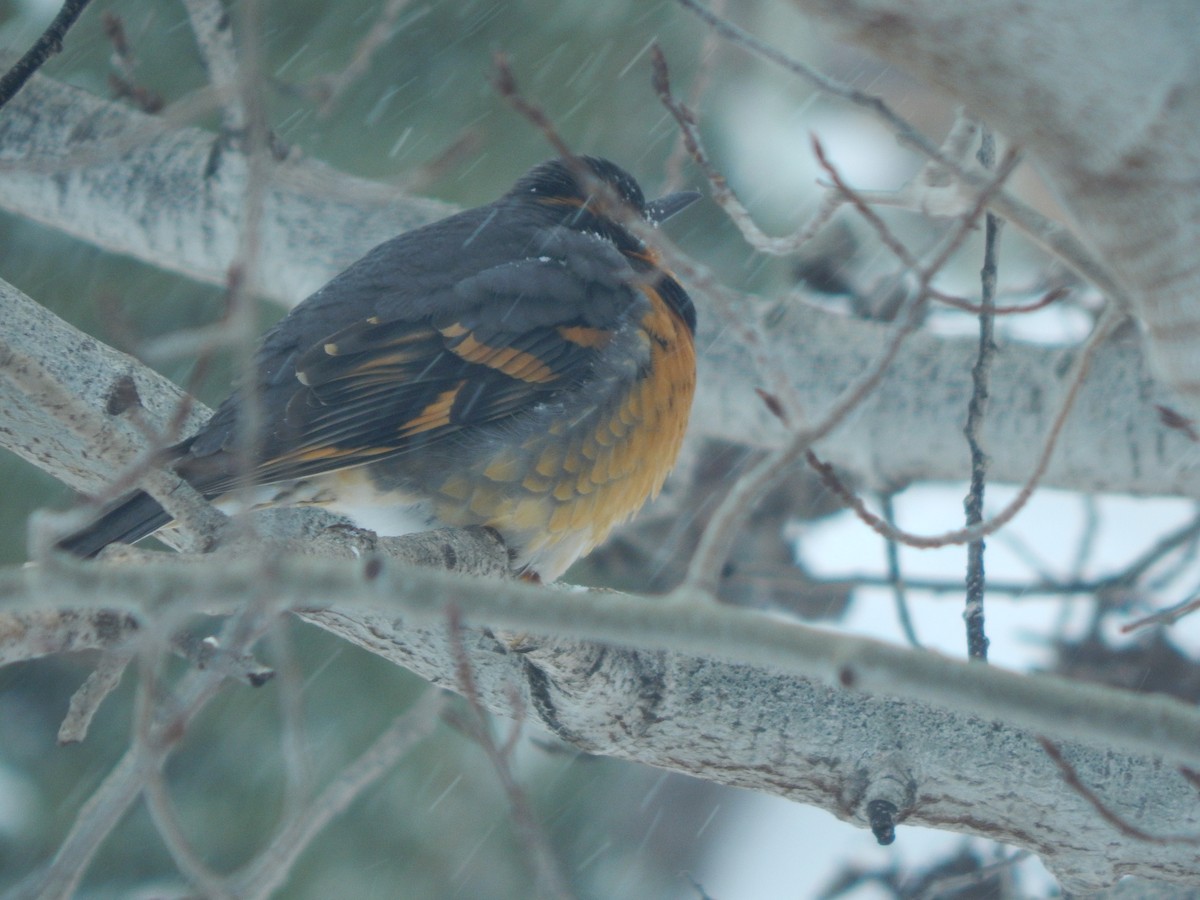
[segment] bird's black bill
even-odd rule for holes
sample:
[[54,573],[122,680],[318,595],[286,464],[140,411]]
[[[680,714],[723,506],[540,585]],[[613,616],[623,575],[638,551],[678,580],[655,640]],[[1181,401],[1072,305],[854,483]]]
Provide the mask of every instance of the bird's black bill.
[[645,205],[645,216],[648,221],[656,225],[660,224],[690,205],[702,196],[698,191],[683,191],[666,195]]

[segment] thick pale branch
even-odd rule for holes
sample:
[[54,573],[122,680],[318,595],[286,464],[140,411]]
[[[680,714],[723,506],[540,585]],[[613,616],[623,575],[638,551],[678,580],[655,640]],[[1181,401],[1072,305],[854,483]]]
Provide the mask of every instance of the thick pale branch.
[[[225,285],[228,267],[237,257],[247,173],[243,159],[214,133],[176,122],[170,108],[161,116],[150,116],[43,77],[35,77],[0,115],[0,206],[105,248],[209,283]],[[246,287],[291,306],[383,238],[451,213],[447,205],[401,194],[394,188],[347,176],[311,160],[283,162],[274,170],[264,198],[259,271],[270,275]]]
[[203,405],[189,400],[179,388],[127,355],[114,350],[68,324],[0,280],[0,446],[14,452],[79,491],[96,491],[107,485],[122,468],[133,464],[150,446],[144,426],[161,427],[172,421],[183,404],[191,402],[191,411],[180,425],[183,434],[191,433],[210,413]]
[[[1200,878],[1200,855],[1183,843],[1144,844],[1117,833],[1059,775],[1059,768],[1043,751],[1038,736],[1055,739],[1083,781],[1121,818],[1158,837],[1200,834],[1200,806],[1179,766],[1200,764],[1200,714],[1182,702],[1038,676],[1026,676],[813,629],[687,597],[655,598],[556,592],[515,581],[471,579],[435,570],[401,566],[374,556],[353,561],[271,554],[267,581],[278,599],[308,619],[446,687],[458,688],[458,648],[448,632],[451,607],[468,623],[521,631],[520,647],[473,627],[461,636],[481,702],[505,713],[515,686],[542,725],[580,748],[802,800],[864,826],[869,801],[885,799],[900,810],[900,821],[983,835],[1034,850],[1075,890],[1100,887],[1129,872],[1182,881]],[[92,602],[118,608],[167,595],[184,609],[218,609],[264,586],[262,554],[200,566],[170,555],[132,565],[75,563],[0,572],[0,599],[8,606],[72,603],[85,583]],[[528,637],[557,634],[551,642]]]

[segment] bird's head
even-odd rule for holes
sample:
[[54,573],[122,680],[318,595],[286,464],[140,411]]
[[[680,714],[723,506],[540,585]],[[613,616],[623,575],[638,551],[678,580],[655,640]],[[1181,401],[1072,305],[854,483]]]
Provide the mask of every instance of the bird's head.
[[648,202],[636,180],[625,170],[608,160],[589,156],[580,156],[571,160],[555,159],[536,166],[517,182],[510,195],[525,200],[532,199],[561,215],[562,224],[577,230],[593,232],[613,241],[622,250],[640,252],[644,244],[623,224],[633,215],[655,227],[702,196],[694,191],[676,192]]

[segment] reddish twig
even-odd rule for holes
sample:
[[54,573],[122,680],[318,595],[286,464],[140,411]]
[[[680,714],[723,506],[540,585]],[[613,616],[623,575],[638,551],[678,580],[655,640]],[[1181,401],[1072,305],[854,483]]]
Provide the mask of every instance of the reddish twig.
[[951,530],[938,535],[926,536],[915,535],[892,526],[868,510],[862,500],[841,482],[831,466],[808,451],[804,457],[820,476],[826,488],[835,494],[871,528],[882,536],[916,548],[929,549],[974,541],[993,533],[1013,519],[1025,505],[1036,489],[1045,473],[1063,427],[1081,388],[1096,350],[1120,322],[1119,315],[1110,309],[1102,317],[1075,363],[1075,371],[1060,409],[1047,434],[1041,455],[1031,475],[1016,496],[1001,512],[976,526]]
[[[987,183],[979,173],[970,171],[936,147],[909,122],[897,113],[879,97],[851,87],[828,77],[782,52],[708,9],[695,0],[678,0],[681,6],[689,10],[725,39],[807,81],[828,94],[842,98],[874,115],[892,131],[900,144],[920,153],[967,186],[981,190]],[[1129,307],[1129,293],[1097,257],[1065,228],[1003,191],[999,191],[991,198],[996,212],[1019,227],[1049,251],[1098,287],[1112,300],[1122,307]]]
[[1064,781],[1091,805],[1102,818],[1127,837],[1146,842],[1163,845],[1176,844],[1195,845],[1200,844],[1200,837],[1192,836],[1181,836],[1165,837],[1153,835],[1127,822],[1110,809],[1098,795],[1082,781],[1075,769],[1065,758],[1060,748],[1047,738],[1038,737],[1039,742],[1047,754],[1059,769]]
[[[1046,293],[1037,301],[1030,304],[1002,306],[995,306],[990,309],[990,314],[995,316],[1016,315],[1034,312],[1050,306],[1070,293],[1070,287],[1058,287]],[[957,309],[977,315],[983,311],[982,305],[973,303],[968,300],[931,288],[929,293],[931,299]]]
[[[1016,164],[1016,155],[1010,152],[993,180],[977,199],[975,204],[930,263],[921,268],[903,246],[890,235],[886,226],[844,181],[825,155],[819,139],[814,136],[812,141],[815,154],[839,190],[880,232],[884,241],[895,246],[904,259],[910,260],[918,275],[918,290],[899,326],[895,329],[879,359],[857,382],[845,390],[817,425],[796,431],[784,446],[770,454],[734,485],[710,519],[689,564],[684,584],[714,593],[719,574],[732,547],[734,535],[753,505],[776,479],[803,454],[812,457],[810,446],[833,429],[874,390],[890,367],[905,339],[917,328],[928,298],[928,288],[933,278],[970,232],[992,194],[999,189]],[[800,410],[795,410],[794,419],[800,420]],[[794,411],[785,408],[790,417]]]
[[676,100],[671,91],[667,63],[661,49],[656,42],[651,48],[651,58],[653,70],[652,84],[661,102],[677,121],[684,147],[704,174],[709,183],[712,197],[722,208],[750,245],[761,252],[779,256],[792,254],[813,237],[831,218],[845,201],[837,194],[829,194],[808,222],[790,236],[779,238],[770,237],[760,229],[749,212],[729,185],[723,174],[712,164],[701,139],[695,113],[680,101]]
[[549,118],[539,107],[526,100],[519,92],[507,55],[497,51],[493,56],[493,67],[491,81],[493,88],[519,113],[535,125],[558,154],[566,160],[575,160],[576,156],[558,132]]
[[1121,626],[1120,633],[1128,633],[1152,625],[1170,625],[1187,615],[1200,609],[1200,597],[1196,597]]
[[367,72],[374,58],[396,31],[400,14],[411,0],[387,0],[364,37],[359,40],[352,52],[349,63],[338,73],[325,75],[313,80],[308,87],[320,102],[319,116],[325,117],[329,115],[334,105],[347,89]]
[[501,782],[511,808],[517,832],[533,865],[539,896],[563,898],[572,896],[552,849],[537,820],[524,790],[516,779],[509,762],[523,719],[524,709],[517,696],[513,694],[515,722],[513,731],[503,746],[497,745],[490,728],[488,715],[480,697],[468,654],[462,640],[463,625],[459,609],[452,604],[448,608],[447,616],[458,685],[474,716],[471,722],[459,720],[469,735],[480,745]]
[[109,83],[116,96],[129,99],[139,110],[148,114],[155,114],[161,111],[165,105],[161,94],[139,84],[135,77],[136,62],[121,17],[106,11],[103,16],[103,26],[105,34],[113,48],[113,65],[120,71],[109,73]]

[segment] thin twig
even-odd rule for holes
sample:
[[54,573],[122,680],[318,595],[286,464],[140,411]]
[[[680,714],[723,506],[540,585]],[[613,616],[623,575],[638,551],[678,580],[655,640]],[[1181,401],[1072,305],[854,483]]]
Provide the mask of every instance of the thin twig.
[[[412,0],[387,0],[368,31],[358,42],[353,51],[349,62],[342,71],[316,79],[310,85],[320,99],[319,116],[326,117],[330,114],[335,104],[349,87],[367,72],[373,59],[396,32],[399,15]],[[426,9],[417,15],[425,15]]]
[[721,173],[712,163],[702,143],[695,113],[672,95],[666,58],[656,42],[651,48],[654,88],[660,100],[677,121],[683,145],[709,181],[712,199],[719,204],[750,246],[759,251],[770,255],[785,256],[794,253],[827,224],[837,210],[846,202],[844,195],[832,192],[827,195],[807,222],[791,235],[779,238],[771,237],[761,230]]
[[643,217],[610,186],[598,177],[578,154],[574,152],[562,137],[547,114],[538,106],[525,98],[519,91],[514,74],[504,53],[495,53],[493,59],[492,86],[516,111],[536,127],[581,184],[594,194],[589,202],[591,207],[616,220],[651,246],[656,246],[661,239]]
[[[989,211],[985,217],[984,261],[981,271],[981,310],[979,316],[979,337],[977,358],[972,370],[972,390],[964,433],[969,448],[971,473],[969,491],[965,502],[966,524],[969,528],[982,522],[985,488],[989,459],[983,444],[981,432],[989,395],[989,382],[991,363],[995,353],[993,308],[995,300],[999,230],[1002,222]],[[968,658],[986,662],[988,645],[984,625],[984,605],[985,583],[984,561],[985,543],[981,538],[968,543],[964,618],[966,625]],[[992,169],[995,164],[994,139],[990,130],[984,128],[978,159],[985,169]]]
[[293,815],[310,800],[314,791],[313,776],[302,698],[304,677],[289,629],[281,628],[273,631],[267,636],[278,673],[278,713],[280,721],[280,753],[285,782],[283,804],[283,817]]
[[1058,745],[1046,738],[1038,737],[1039,741],[1046,753],[1059,769],[1064,781],[1091,805],[1104,820],[1112,825],[1124,836],[1149,843],[1164,845],[1174,844],[1193,845],[1200,845],[1200,836],[1159,836],[1148,833],[1127,822],[1110,809],[1096,793],[1082,781],[1075,769],[1065,757]]
[[441,691],[429,690],[406,711],[394,719],[391,725],[356,759],[344,768],[332,782],[302,810],[298,809],[252,862],[229,879],[237,897],[264,898],[273,894],[289,875],[296,861],[313,840],[364,791],[390,770],[435,728],[446,702],[446,695]]
[[894,111],[881,98],[841,83],[792,58],[724,18],[715,14],[694,0],[678,0],[682,6],[691,11],[723,37],[780,66],[806,80],[820,90],[870,110],[882,119],[896,135],[901,143],[918,150],[950,171],[955,171],[960,167],[944,156],[910,123]]
[[219,691],[224,680],[219,674],[192,669],[161,705],[152,704],[143,682],[139,683],[140,706],[148,711],[139,716],[138,733],[123,757],[81,808],[49,867],[26,880],[13,894],[18,898],[72,896],[95,854],[143,791],[152,770],[163,764],[165,752],[177,743],[189,723]]
[[[1177,548],[1190,544],[1194,545],[1200,534],[1200,516],[1178,529],[1163,536],[1121,572],[1098,581],[1094,589],[1097,593],[1133,585],[1152,567]],[[1120,629],[1122,633],[1128,633],[1152,625],[1170,625],[1200,607],[1200,598],[1193,599],[1189,599],[1124,625]]]
[[737,532],[753,506],[767,489],[816,441],[833,429],[878,385],[896,357],[903,342],[917,328],[924,305],[919,297],[909,307],[908,314],[893,332],[873,367],[843,392],[833,406],[815,426],[796,430],[786,444],[770,453],[735,483],[712,515],[693,554],[683,583],[715,595],[720,573],[727,559]]
[[805,454],[807,461],[821,477],[825,487],[841,498],[865,524],[884,537],[890,537],[906,545],[926,549],[966,543],[987,536],[1002,527],[1018,514],[1035,491],[1045,473],[1063,427],[1085,379],[1095,352],[1124,319],[1113,307],[1107,307],[1075,362],[1066,395],[1044,441],[1043,450],[1029,478],[1011,502],[992,518],[972,527],[952,530],[937,535],[927,536],[916,535],[894,527],[869,511],[861,500],[841,482],[833,468],[809,451]]
[[[720,572],[732,548],[734,537],[753,505],[776,479],[802,455],[806,455],[812,464],[811,444],[830,432],[875,389],[893,362],[906,338],[918,327],[928,299],[928,288],[932,280],[969,234],[992,193],[997,190],[1016,165],[1016,155],[1010,152],[987,190],[981,193],[969,215],[965,216],[939,252],[927,266],[917,268],[918,290],[874,365],[844,391],[818,424],[795,431],[785,445],[772,452],[735,484],[712,515],[689,562],[684,584],[715,596]],[[902,258],[916,262],[902,245],[892,236],[884,223],[862,202],[829,161],[819,140],[814,136],[811,142],[817,159],[852,205],[877,228],[883,241]]]
[[221,875],[206,865],[192,846],[178,817],[161,769],[153,766],[149,771],[144,790],[146,803],[156,829],[178,870],[203,897],[218,900],[232,900],[234,895],[223,882]]
[[155,114],[163,109],[164,101],[161,94],[138,83],[135,73],[136,61],[124,29],[124,23],[120,16],[106,11],[103,16],[103,25],[105,33],[113,47],[113,65],[116,71],[109,73],[109,84],[116,96],[129,99],[139,110],[148,114]]
[[[1059,287],[1046,292],[1039,300],[1029,304],[1002,306],[993,306],[990,310],[990,315],[995,316],[1018,315],[1035,312],[1051,305],[1070,293],[1070,287]],[[980,316],[983,312],[983,306],[932,288],[930,294],[931,299],[949,306]]]
[[33,74],[53,56],[63,50],[63,42],[67,33],[91,0],[65,0],[59,12],[34,43],[0,79],[0,109],[25,85]]
[[128,664],[134,655],[127,651],[105,651],[94,669],[71,697],[68,712],[60,726],[57,738],[59,744],[79,743],[85,739],[91,723],[103,700],[116,689]]
[[535,125],[541,132],[546,140],[564,160],[573,160],[577,157],[559,134],[550,120],[540,108],[526,100],[519,92],[514,75],[506,54],[497,51],[493,56],[492,86],[516,111]]
[[1200,535],[1193,534],[1181,545],[1179,553],[1171,563],[1163,566],[1162,570],[1144,582],[1145,587],[1148,592],[1155,593],[1165,590],[1170,584],[1183,575],[1189,573],[1200,549]]
[[[898,544],[892,540],[886,540],[887,579],[892,589],[898,620],[907,639],[914,648],[921,649],[922,645],[917,636],[908,605],[906,585],[901,572],[899,561]],[[895,513],[892,493],[883,493],[881,504],[884,517],[891,523],[895,524]]]
[[[451,606],[448,612],[450,634],[455,661],[458,686],[473,713],[473,721],[463,723],[468,733],[483,749],[507,796],[518,835],[533,868],[538,895],[551,898],[569,898],[573,895],[560,868],[560,864],[534,814],[525,792],[516,778],[509,762],[509,755],[515,744],[516,733],[511,733],[503,747],[498,746],[492,734],[488,714],[480,698],[468,654],[462,640],[463,629],[462,618],[456,607]],[[518,706],[513,711],[518,720],[517,728],[523,716],[522,707]]]
[[1200,597],[1195,597],[1132,622],[1124,625],[1120,628],[1121,633],[1128,633],[1152,625],[1170,625],[1187,615],[1200,609]]
[[[712,79],[720,38],[714,31],[710,30],[702,41],[697,56],[697,67],[692,79],[689,100],[689,105],[693,111],[698,108],[702,95]],[[682,169],[685,158],[691,153],[684,132],[681,130],[664,166],[666,177],[663,187],[664,192],[678,190],[683,180]],[[723,14],[726,0],[713,0],[717,14]],[[694,111],[691,116],[698,126],[698,116]],[[661,53],[656,42],[652,52]]]
[[1105,578],[1100,586],[1129,585],[1134,583],[1156,564],[1172,551],[1186,544],[1200,535],[1200,515],[1181,527],[1160,537],[1136,559],[1123,569],[1119,574]]
[[235,475],[240,476],[238,490],[251,491],[253,474],[265,438],[261,383],[256,356],[259,338],[257,297],[248,286],[255,283],[261,256],[262,230],[271,162],[270,133],[264,96],[262,21],[263,13],[261,0],[245,0],[240,7],[236,62],[236,92],[244,119],[243,161],[246,168],[245,186],[242,191],[237,256],[227,275],[227,320],[234,340],[233,349],[234,370],[241,387],[232,451]]
[[[894,132],[899,143],[919,152],[975,190],[983,190],[989,182],[988,177],[968,170],[941,152],[913,126],[878,97],[840,83],[799,62],[702,6],[697,0],[677,1],[728,40],[808,81],[827,93],[843,98],[867,110],[880,119]],[[995,212],[1018,227],[1124,308],[1130,308],[1130,295],[1104,264],[1093,254],[1064,226],[1052,220],[1001,190],[990,195],[989,204]]]

